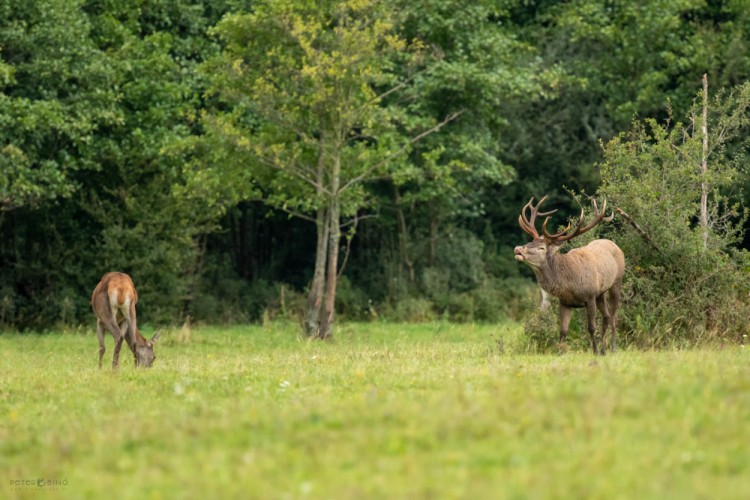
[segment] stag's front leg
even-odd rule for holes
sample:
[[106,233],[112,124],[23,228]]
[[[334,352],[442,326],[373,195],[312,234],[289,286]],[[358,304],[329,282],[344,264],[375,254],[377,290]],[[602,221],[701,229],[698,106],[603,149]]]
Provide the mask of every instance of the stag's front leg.
[[586,308],[588,327],[588,331],[591,339],[593,351],[595,355],[600,354],[605,354],[604,348],[603,344],[602,346],[601,353],[597,347],[596,330],[596,300],[591,300],[586,303]]
[[619,281],[609,290],[609,308],[611,316],[610,320],[611,330],[611,351],[614,352],[617,350],[617,312],[620,301],[620,295],[621,281]]
[[572,309],[561,304],[560,303],[559,310],[560,334],[558,346],[561,352],[564,352],[566,349],[566,340],[569,329],[570,322],[572,313]]

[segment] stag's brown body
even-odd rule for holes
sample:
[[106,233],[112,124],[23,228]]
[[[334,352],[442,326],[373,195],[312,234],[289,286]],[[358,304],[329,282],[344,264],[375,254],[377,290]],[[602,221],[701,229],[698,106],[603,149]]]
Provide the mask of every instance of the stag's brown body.
[[[564,344],[568,331],[572,308],[586,308],[589,332],[594,353],[604,354],[604,338],[599,350],[596,333],[596,309],[602,314],[602,336],[606,337],[607,330],[611,330],[611,349],[616,350],[616,315],[620,300],[620,293],[625,266],[624,255],[620,248],[611,240],[603,239],[595,240],[583,247],[572,250],[564,254],[559,253],[560,246],[570,239],[591,229],[603,220],[610,221],[612,217],[605,217],[606,201],[601,213],[594,201],[595,216],[592,222],[584,226],[582,213],[577,227],[570,232],[570,226],[558,234],[549,234],[546,229],[548,217],[543,224],[543,236],[539,235],[534,225],[536,215],[549,215],[553,212],[539,214],[538,209],[546,197],[532,207],[533,199],[525,206],[519,219],[520,227],[535,239],[531,243],[515,248],[515,259],[531,266],[542,289],[560,300],[560,343]],[[531,209],[531,217],[527,218],[525,214],[527,208]]]
[[151,340],[147,340],[140,332],[137,327],[136,310],[135,306],[138,300],[137,292],[131,279],[127,274],[118,272],[111,272],[104,275],[93,291],[91,299],[91,305],[97,319],[97,334],[99,342],[99,368],[102,364],[102,359],[105,352],[104,335],[104,330],[110,331],[115,341],[115,349],[113,359],[113,369],[118,366],[122,343],[124,340],[133,353],[136,366],[143,366],[150,367],[155,359],[153,345],[159,338],[160,334],[158,331]]
[[574,308],[585,307],[586,303],[612,288],[622,278],[624,271],[624,254],[615,243],[606,239],[598,239],[583,247],[572,250],[564,254],[557,253],[549,256],[535,272],[539,285],[548,293],[558,298],[561,304]]

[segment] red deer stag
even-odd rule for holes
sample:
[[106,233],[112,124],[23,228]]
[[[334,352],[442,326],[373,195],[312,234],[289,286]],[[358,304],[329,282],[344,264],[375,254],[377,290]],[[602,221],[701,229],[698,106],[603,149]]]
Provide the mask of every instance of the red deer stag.
[[101,369],[103,356],[105,352],[104,333],[105,329],[111,333],[115,341],[115,348],[112,367],[117,368],[119,364],[119,353],[124,339],[133,353],[136,366],[151,367],[155,359],[153,346],[160,336],[159,331],[149,340],[142,336],[137,326],[135,305],[139,299],[131,278],[127,274],[116,272],[111,272],[105,274],[94,290],[91,299],[91,304],[97,320],[97,333],[99,344],[99,365]]
[[[602,221],[609,222],[614,216],[605,217],[606,199],[600,213],[595,199],[593,203],[594,219],[585,226],[583,209],[577,225],[573,230],[570,224],[561,232],[551,235],[547,230],[548,217],[557,210],[539,214],[538,210],[547,197],[546,195],[533,207],[534,197],[523,207],[519,220],[520,227],[534,239],[531,243],[514,248],[515,259],[530,266],[535,273],[539,286],[549,294],[559,299],[560,343],[563,347],[568,332],[572,309],[586,307],[589,334],[595,354],[605,354],[607,327],[611,332],[611,350],[616,351],[616,315],[619,305],[622,280],[625,268],[624,254],[613,241],[605,239],[597,239],[587,245],[562,254],[557,251],[565,242],[592,229]],[[603,316],[601,350],[597,349],[596,326],[596,311],[597,307]],[[535,222],[536,216],[547,216],[542,226],[543,237],[536,231]],[[604,296],[609,290],[609,302]],[[531,216],[525,215],[528,209]]]

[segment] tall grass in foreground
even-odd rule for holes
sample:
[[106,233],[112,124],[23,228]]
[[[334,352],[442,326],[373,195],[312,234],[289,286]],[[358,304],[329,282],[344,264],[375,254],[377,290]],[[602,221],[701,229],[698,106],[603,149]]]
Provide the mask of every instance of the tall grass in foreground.
[[[587,353],[542,356],[505,354],[499,346],[512,344],[520,333],[520,326],[347,324],[339,327],[334,343],[300,341],[295,325],[275,324],[265,327],[165,331],[153,370],[135,370],[128,351],[118,372],[96,368],[98,346],[94,334],[0,334],[0,497],[280,498],[750,498],[750,354],[740,347],[709,351],[623,352],[596,359]],[[66,484],[18,484],[38,479]],[[105,360],[111,363],[112,343],[108,338]]]

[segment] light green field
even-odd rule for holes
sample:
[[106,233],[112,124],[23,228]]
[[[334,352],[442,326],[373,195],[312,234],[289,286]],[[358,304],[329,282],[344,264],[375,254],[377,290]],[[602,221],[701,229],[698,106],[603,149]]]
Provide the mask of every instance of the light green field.
[[[497,342],[519,334],[516,325],[485,326],[356,324],[340,326],[332,344],[299,340],[297,326],[277,324],[268,327],[212,328],[164,332],[154,369],[135,370],[128,350],[119,371],[96,368],[98,345],[94,334],[0,334],[0,497],[154,498],[750,498],[750,353],[738,346],[715,351],[623,352],[595,360],[588,352],[530,356],[501,353]],[[111,363],[112,341],[108,338],[105,362]],[[35,485],[38,479],[63,482],[59,485]]]

